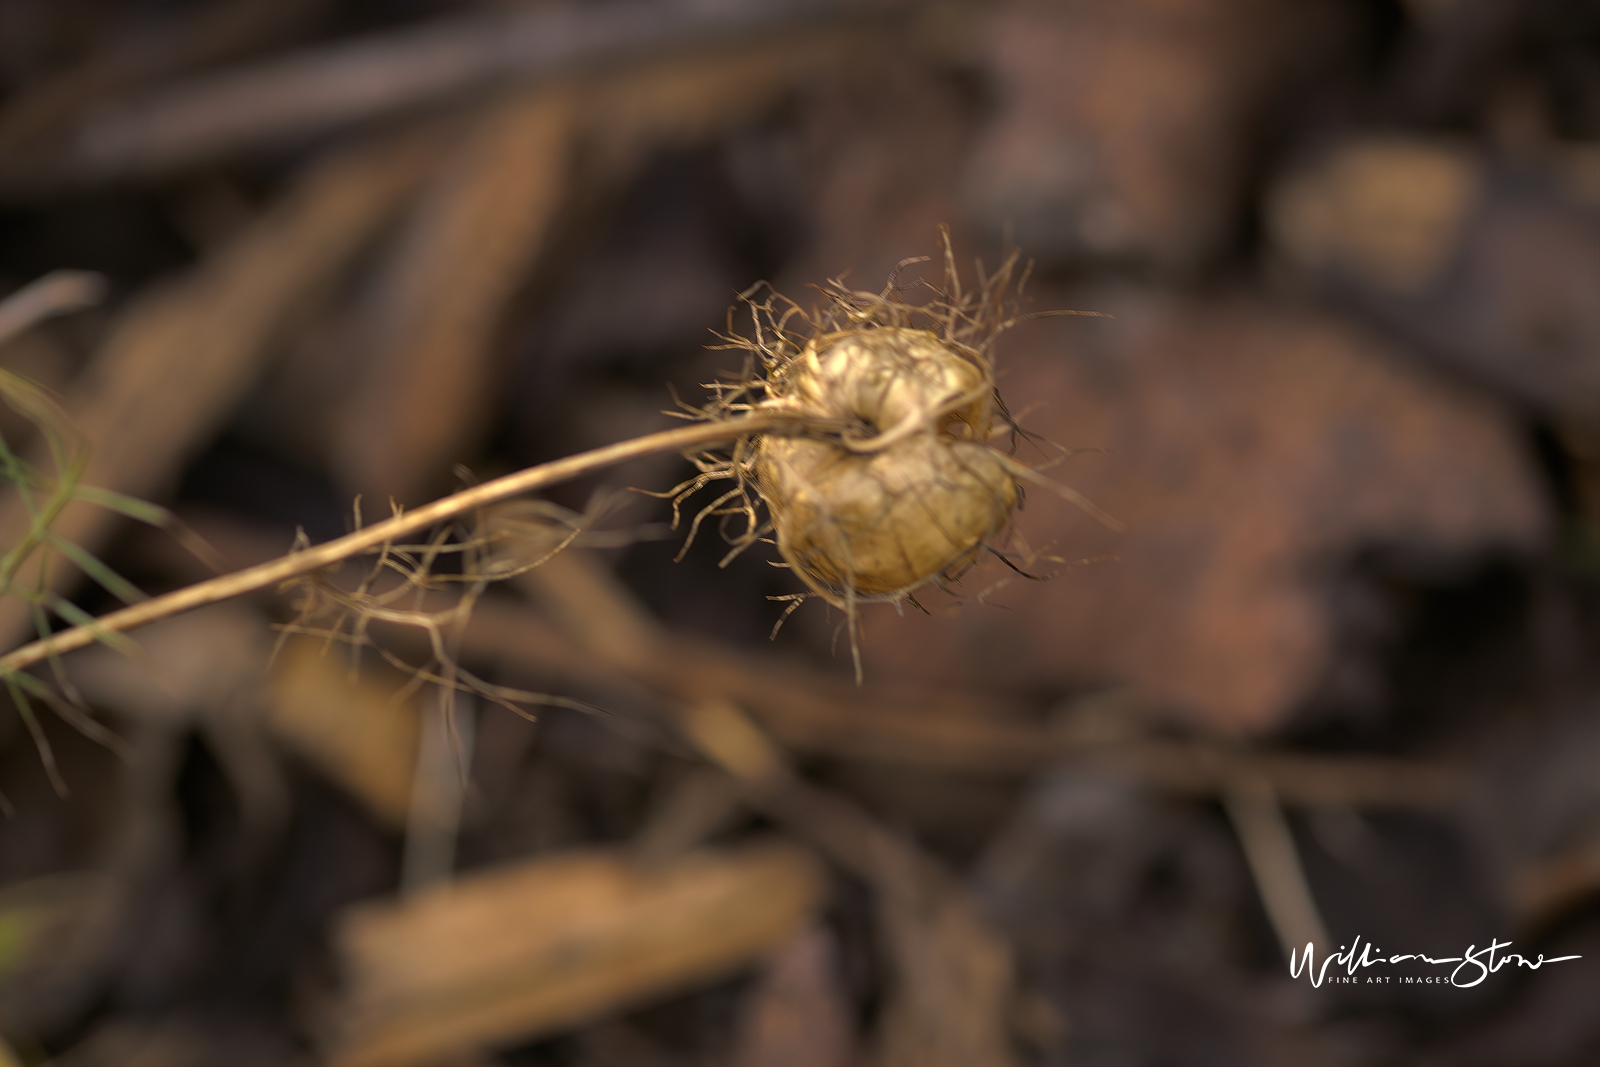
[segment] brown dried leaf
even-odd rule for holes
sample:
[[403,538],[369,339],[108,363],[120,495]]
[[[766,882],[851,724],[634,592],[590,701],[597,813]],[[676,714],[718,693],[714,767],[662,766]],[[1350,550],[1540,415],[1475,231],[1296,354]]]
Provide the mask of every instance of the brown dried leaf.
[[339,644],[325,650],[318,641],[298,637],[287,640],[275,664],[268,726],[274,735],[358,799],[389,826],[405,827],[410,809],[421,726],[421,713],[416,696],[405,694],[406,679],[367,655],[358,673],[353,669],[346,648]]
[[373,353],[334,444],[334,463],[346,482],[373,500],[417,504],[453,461],[462,460],[484,430],[482,414],[491,389],[490,347],[505,304],[537,257],[568,191],[571,104],[565,93],[542,93],[505,100],[482,116],[413,213],[394,256],[388,261],[369,312],[370,323],[358,343]]
[[[1096,304],[1120,321],[1072,327],[1039,324],[1020,331],[1000,359],[1002,389],[1026,426],[1063,445],[1114,450],[1070,459],[1050,472],[1129,524],[1129,534],[1115,538],[1046,493],[1032,493],[1020,522],[1034,542],[1054,541],[1065,560],[1114,554],[1121,561],[1082,567],[1043,585],[1016,580],[989,595],[1008,611],[973,604],[929,618],[877,614],[864,618],[868,676],[1035,691],[1095,682],[1129,682],[1136,698],[1230,729],[1260,729],[1280,721],[1329,666],[1335,636],[1324,596],[1341,563],[1367,546],[1395,545],[1435,559],[1463,559],[1491,550],[1534,550],[1548,534],[1549,516],[1531,457],[1504,412],[1482,398],[1413,369],[1367,335],[1324,319],[1271,309],[1244,298],[1189,304],[1147,295]],[[975,594],[995,579],[979,571],[961,589]],[[1044,306],[1067,304],[1058,296],[1039,299]]]
[[565,853],[468,876],[401,901],[358,904],[340,919],[335,942],[348,984],[329,1024],[328,1053],[333,1062],[347,1065],[424,1063],[494,1044],[525,1040],[724,974],[782,943],[818,905],[823,889],[822,873],[806,851],[772,841],[725,853],[695,852],[667,868],[644,870],[603,852]]

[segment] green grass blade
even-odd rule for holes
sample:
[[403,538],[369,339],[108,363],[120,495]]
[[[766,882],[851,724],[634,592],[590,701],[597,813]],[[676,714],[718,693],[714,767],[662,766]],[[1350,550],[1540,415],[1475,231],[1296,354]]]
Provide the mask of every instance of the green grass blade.
[[95,633],[95,638],[110,647],[130,654],[136,651],[138,647],[136,643],[125,635],[100,626],[98,620],[64,598],[55,594],[46,594],[51,609],[69,624],[86,627]]
[[124,739],[90,716],[81,702],[63,696],[41,680],[24,672],[18,672],[9,680],[26,693],[48,705],[65,721],[85,736],[102,745],[126,762],[131,762],[134,752],[132,746]]
[[76,565],[87,575],[127,605],[149,598],[145,594],[82,547],[51,530],[46,535],[47,543]]
[[19,715],[23,720],[32,738],[53,788],[59,797],[65,798],[70,794],[66,784],[59,772],[52,748],[25,694],[16,680],[21,674],[5,677],[5,684]]
[[165,527],[173,516],[168,509],[127,495],[95,487],[81,485],[74,488],[73,495],[76,499],[103,507],[152,526]]

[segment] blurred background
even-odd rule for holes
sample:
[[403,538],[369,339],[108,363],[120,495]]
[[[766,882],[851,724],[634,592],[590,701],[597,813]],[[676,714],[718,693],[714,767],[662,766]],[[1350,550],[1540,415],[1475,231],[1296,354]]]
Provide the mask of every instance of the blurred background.
[[[860,689],[836,612],[807,603],[768,641],[796,581],[763,548],[731,561],[710,524],[680,562],[666,504],[623,489],[667,490],[693,472],[671,455],[557,486],[548,502],[605,519],[576,548],[484,594],[453,655],[477,680],[565,699],[526,718],[466,695],[446,721],[417,629],[372,630],[388,656],[274,631],[297,617],[293,596],[259,594],[140,630],[138,656],[91,648],[38,675],[80,696],[120,742],[38,708],[38,728],[0,707],[0,1059],[26,1064],[784,1064],[1593,1063],[1600,1059],[1600,89],[1600,9],[1591,3],[1440,0],[1317,2],[428,2],[424,0],[0,1],[0,295],[63,267],[103,274],[105,299],[6,340],[0,364],[58,394],[91,451],[84,482],[166,505],[210,547],[75,504],[55,529],[152,595],[347,533],[358,494],[368,520],[512,470],[674,424],[661,410],[739,369],[739,353],[706,350],[740,292],[761,278],[806,305],[827,278],[872,290],[951,225],[958,263],[997,265],[1013,244],[1034,264],[1026,310],[1084,309],[1114,317],[1025,320],[999,346],[1000,391],[1025,428],[1077,452],[1051,471],[1129,526],[1120,536],[1038,491],[1017,518],[1044,582],[987,561],[923,600],[929,612],[864,611]],[[1495,939],[1564,963],[1503,969],[1471,988],[1403,980],[1451,969],[1386,963],[1387,983],[1292,980],[1287,952],[1314,940],[1320,958],[1358,938],[1378,951],[1452,956]],[[36,579],[96,615],[117,601],[63,559]],[[36,624],[23,600],[0,604],[0,642],[22,645]],[[37,426],[8,408],[0,428],[11,450],[39,454]],[[29,527],[24,501],[9,487],[0,505],[7,548]]]

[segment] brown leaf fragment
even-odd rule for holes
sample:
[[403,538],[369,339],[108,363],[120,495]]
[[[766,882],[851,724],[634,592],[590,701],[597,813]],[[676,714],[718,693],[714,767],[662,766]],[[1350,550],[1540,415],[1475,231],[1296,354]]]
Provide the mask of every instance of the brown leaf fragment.
[[421,713],[416,696],[405,694],[406,678],[367,657],[355,671],[344,645],[323,649],[321,642],[299,637],[287,640],[274,666],[268,726],[274,736],[359,800],[385,823],[398,829],[408,824],[421,727]]
[[791,845],[768,841],[729,852],[698,851],[663,869],[643,870],[605,851],[565,853],[475,874],[400,901],[359,904],[341,918],[334,938],[346,988],[327,1022],[325,1046],[333,1063],[398,1065],[457,1057],[483,1047],[533,1038],[727,973],[784,942],[816,907],[823,891],[821,872],[808,854]]
[[372,353],[334,443],[334,464],[345,482],[371,500],[418,504],[484,431],[481,414],[491,391],[490,346],[504,306],[537,256],[568,191],[571,103],[564,93],[512,97],[482,115],[414,210],[393,256],[388,260],[367,311],[370,322],[357,342]]
[[1365,140],[1341,146],[1312,168],[1303,169],[1282,182],[1270,201],[1273,235],[1281,250],[1301,268],[1350,274],[1378,290],[1411,296],[1432,286],[1457,251],[1469,213],[1477,209],[1485,179],[1482,161],[1465,145],[1391,138]]

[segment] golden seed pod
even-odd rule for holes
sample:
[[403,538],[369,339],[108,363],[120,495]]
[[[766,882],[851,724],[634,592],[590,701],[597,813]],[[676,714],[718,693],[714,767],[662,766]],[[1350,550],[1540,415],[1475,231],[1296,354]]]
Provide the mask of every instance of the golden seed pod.
[[[1005,561],[1011,515],[1023,499],[1020,479],[1043,484],[1115,528],[1117,523],[1069,488],[1057,485],[988,443],[997,434],[1016,430],[996,392],[992,356],[996,339],[1020,319],[1015,299],[1027,275],[1014,249],[992,273],[978,264],[975,287],[963,284],[945,227],[940,229],[943,279],[900,285],[901,268],[924,259],[903,260],[880,293],[852,290],[837,278],[818,289],[826,302],[808,311],[761,282],[743,294],[715,348],[746,352],[745,366],[734,378],[710,382],[711,400],[687,413],[705,420],[734,420],[757,414],[769,429],[742,438],[725,453],[713,450],[688,453],[697,473],[661,496],[672,499],[674,527],[686,500],[709,485],[732,483],[694,515],[680,558],[705,520],[712,517],[730,547],[723,564],[772,534],[783,560],[806,585],[806,591],[771,598],[790,602],[783,618],[814,596],[844,611],[859,682],[862,677],[857,608],[863,601],[907,601],[924,584],[952,579],[989,546]],[[749,326],[736,328],[735,312],[748,313]],[[928,296],[913,303],[903,295],[915,288]]]
[[790,411],[812,422],[839,427],[839,436],[764,436],[755,442],[754,478],[773,522],[780,554],[812,590],[840,608],[862,599],[899,599],[917,587],[965,563],[1009,521],[1019,490],[1002,457],[985,443],[995,423],[994,385],[989,367],[978,353],[944,341],[933,331],[894,326],[871,326],[817,335],[768,385],[770,399],[761,407]]

